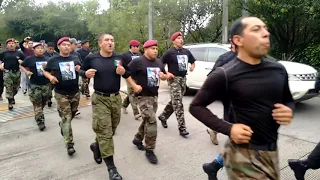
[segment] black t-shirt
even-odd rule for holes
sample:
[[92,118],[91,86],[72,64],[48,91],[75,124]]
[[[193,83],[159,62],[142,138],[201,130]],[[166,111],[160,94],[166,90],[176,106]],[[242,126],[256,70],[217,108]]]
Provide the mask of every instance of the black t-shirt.
[[[293,99],[288,84],[288,75],[284,67],[279,63],[266,60],[262,60],[260,64],[252,65],[246,63],[238,59],[235,59],[222,67],[223,69],[218,68],[210,74],[190,105],[190,113],[200,121],[210,128],[226,135],[230,135],[232,123],[241,123],[250,127],[253,131],[251,139],[251,143],[256,144],[265,144],[277,142],[278,135],[277,131],[279,126],[273,118],[272,113],[275,104],[280,103],[294,109]],[[228,113],[225,117],[225,120],[221,120],[206,107],[213,102],[222,99],[229,102]]]
[[123,53],[123,64],[127,65],[127,67],[129,63],[133,60],[143,55],[140,53],[135,54],[130,51],[129,51],[125,53]]
[[187,73],[188,69],[188,65],[189,63],[192,64],[195,62],[195,58],[194,57],[188,49],[181,48],[183,49],[169,48],[162,57],[162,63],[168,65],[168,72],[172,73],[173,75],[178,76],[184,77]]
[[217,67],[220,67],[224,65],[237,58],[237,53],[232,51],[229,51],[225,53],[219,56],[219,57],[215,63],[212,69],[208,74],[208,75],[212,73]]
[[93,52],[90,48],[87,50],[82,49],[84,48],[80,48],[80,49],[76,51],[76,52],[80,54],[81,58],[80,60],[84,61],[84,59],[85,59],[87,55],[94,53]]
[[97,70],[94,77],[94,89],[97,91],[108,94],[115,93],[119,92],[120,88],[121,75],[116,74],[116,70],[117,64],[124,65],[122,66],[126,69],[126,73],[121,77],[127,78],[131,75],[130,74],[127,70],[128,70],[127,66],[123,63],[123,59],[122,55],[115,53],[113,53],[111,57],[104,57],[100,55],[100,52],[95,52],[97,53],[90,54],[85,58],[83,64],[81,68],[81,74],[84,78],[85,76],[85,72],[89,69],[93,69]]
[[33,73],[30,78],[30,83],[33,84],[40,85],[44,85],[49,83],[49,81],[43,74],[43,70],[44,70],[48,60],[48,58],[44,56],[42,57],[32,56],[30,56],[26,58],[21,65],[22,66],[29,69],[31,73],[32,72]]
[[0,59],[4,64],[4,69],[9,70],[13,70],[18,71],[19,69],[19,64],[18,60],[24,60],[25,58],[24,54],[20,51],[16,50],[13,51],[5,50],[1,52],[0,53]]
[[57,79],[60,83],[55,84],[55,92],[65,95],[72,95],[78,92],[79,88],[78,85],[79,75],[75,68],[76,64],[81,66],[81,64],[79,60],[76,56],[71,55],[67,57],[63,57],[59,55],[50,58],[47,63],[45,70],[49,72],[53,72],[53,74]]
[[82,58],[80,54],[78,52],[74,51],[70,52],[70,55],[77,56],[75,57],[79,58],[80,62],[82,62]]
[[144,56],[142,56],[130,62],[129,67],[132,78],[136,81],[136,83],[142,87],[142,91],[138,94],[135,95],[138,96],[158,96],[158,91],[160,83],[160,72],[166,73],[164,67],[160,59],[153,60],[149,60]]

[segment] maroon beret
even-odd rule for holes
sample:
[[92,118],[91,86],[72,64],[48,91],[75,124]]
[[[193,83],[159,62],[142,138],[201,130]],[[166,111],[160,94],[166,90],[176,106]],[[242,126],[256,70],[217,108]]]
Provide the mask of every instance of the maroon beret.
[[43,44],[41,43],[34,43],[33,46],[33,48],[35,48],[39,46],[43,46]]
[[8,44],[10,42],[14,42],[14,39],[12,38],[10,38],[6,40],[6,44]]
[[70,37],[63,37],[59,39],[57,43],[57,45],[59,45],[63,42],[68,41],[70,41]]
[[136,47],[140,45],[140,42],[136,40],[132,40],[129,42],[130,46],[136,46]]
[[158,46],[158,41],[156,40],[149,40],[144,43],[143,48],[148,48],[152,46]]
[[178,36],[182,36],[182,33],[180,32],[176,32],[172,34],[171,39],[173,42]]

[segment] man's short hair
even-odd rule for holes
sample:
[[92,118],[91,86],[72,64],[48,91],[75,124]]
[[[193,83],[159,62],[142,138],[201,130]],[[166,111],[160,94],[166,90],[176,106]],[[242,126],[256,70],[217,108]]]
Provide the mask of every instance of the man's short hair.
[[105,35],[109,35],[114,36],[110,33],[103,33],[98,36],[98,41],[102,41]]
[[231,27],[230,30],[230,37],[231,43],[235,44],[234,43],[233,40],[233,36],[238,35],[242,35],[244,30],[247,26],[248,25],[243,23],[243,19],[247,18],[249,17],[242,17],[240,18],[239,18],[235,21],[234,22]]

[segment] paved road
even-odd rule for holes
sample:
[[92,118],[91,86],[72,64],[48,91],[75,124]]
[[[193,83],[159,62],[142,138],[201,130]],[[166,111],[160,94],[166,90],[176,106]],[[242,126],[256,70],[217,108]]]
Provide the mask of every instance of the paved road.
[[[37,128],[33,118],[29,117],[0,123],[0,180],[49,180],[53,179],[70,180],[95,180],[108,179],[105,164],[98,165],[93,160],[89,146],[95,137],[91,127],[91,106],[83,106],[80,110],[82,114],[73,121],[76,154],[72,157],[68,156],[63,144],[63,139],[59,133],[58,123],[60,119],[54,107],[45,114],[47,128],[45,132],[40,132]],[[147,179],[164,180],[203,180],[207,179],[201,168],[203,162],[211,161],[213,157],[223,150],[223,143],[226,137],[219,134],[220,145],[215,146],[211,143],[203,125],[196,120],[187,112],[186,117],[187,125],[190,135],[187,139],[178,136],[177,123],[174,115],[168,120],[169,129],[164,129],[158,123],[158,137],[156,153],[159,159],[159,165],[152,165],[147,162],[143,152],[137,150],[131,143],[133,136],[136,132],[140,122],[133,119],[132,110],[128,108],[129,114],[123,116],[116,134],[114,138],[116,147],[115,162],[124,179],[129,180],[143,180]],[[281,127],[279,136],[281,179],[288,180],[293,180],[293,174],[288,168],[286,162],[288,158],[303,158],[313,149],[320,138],[320,125],[319,116],[320,98],[315,98],[304,103],[298,104],[293,124],[287,127]],[[159,95],[159,106],[158,115],[162,110],[169,99],[169,95],[165,87]],[[215,103],[209,106],[214,111],[221,116],[222,110],[220,103]],[[319,178],[319,172],[311,171],[307,173],[306,179],[314,180]],[[183,98],[186,111],[193,96]],[[226,176],[223,169],[219,174],[219,179],[225,180]],[[31,106],[24,107],[30,110]]]

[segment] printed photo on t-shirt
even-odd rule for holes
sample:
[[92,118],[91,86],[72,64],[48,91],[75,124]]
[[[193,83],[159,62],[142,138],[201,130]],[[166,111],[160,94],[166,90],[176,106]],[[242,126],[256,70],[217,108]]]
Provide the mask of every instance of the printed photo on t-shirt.
[[177,55],[178,67],[179,71],[187,71],[188,61],[188,56],[186,55]]
[[43,70],[44,70],[47,63],[48,62],[36,62],[37,75],[39,76],[43,76]]
[[147,85],[150,87],[158,87],[160,83],[160,68],[154,67],[148,67],[147,70]]
[[75,68],[74,62],[72,61],[68,62],[60,62],[59,65],[62,78],[63,81],[68,80],[72,80],[76,79]]
[[133,60],[139,57],[140,56],[131,56],[132,61]]

